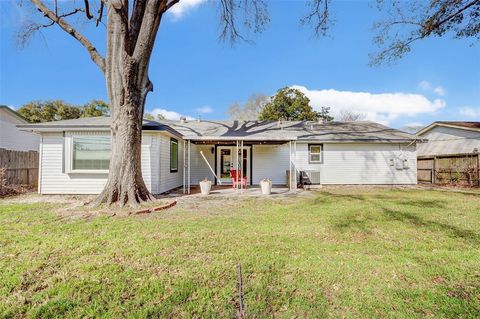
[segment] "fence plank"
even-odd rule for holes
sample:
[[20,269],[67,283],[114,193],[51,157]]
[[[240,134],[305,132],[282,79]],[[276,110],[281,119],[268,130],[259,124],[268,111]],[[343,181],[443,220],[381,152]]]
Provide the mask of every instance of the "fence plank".
[[34,151],[27,151],[29,152],[8,150],[0,148],[0,167],[6,169],[6,181],[8,185],[28,185],[32,187],[38,186],[38,169],[39,157],[38,152]]
[[[472,186],[476,186],[480,187],[480,154],[475,153],[469,154],[452,154],[427,157],[429,156],[422,156],[417,159],[417,178],[418,182],[429,182],[435,184],[455,184]],[[431,174],[431,178],[429,179],[429,174]]]

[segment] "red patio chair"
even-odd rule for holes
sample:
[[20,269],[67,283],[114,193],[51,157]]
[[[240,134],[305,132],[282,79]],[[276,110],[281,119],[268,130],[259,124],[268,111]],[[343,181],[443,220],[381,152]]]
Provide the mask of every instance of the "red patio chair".
[[243,184],[243,185],[246,190],[247,186],[247,178],[246,176],[240,177],[240,172],[237,170],[230,170],[230,175],[232,179],[232,187],[235,188],[239,185]]

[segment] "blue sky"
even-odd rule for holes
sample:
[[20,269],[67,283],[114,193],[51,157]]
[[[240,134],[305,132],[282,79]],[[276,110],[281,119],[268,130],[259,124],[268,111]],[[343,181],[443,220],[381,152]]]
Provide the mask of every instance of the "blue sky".
[[[372,43],[372,23],[380,18],[376,9],[364,1],[332,1],[333,12],[336,22],[331,31],[331,38],[314,38],[310,29],[299,26],[299,19],[307,10],[303,1],[272,1],[269,7],[271,19],[268,29],[262,34],[249,36],[255,44],[238,42],[234,47],[218,41],[219,24],[215,5],[198,0],[182,0],[188,4],[179,7],[165,18],[161,25],[150,67],[150,77],[154,85],[154,92],[148,96],[147,111],[154,113],[161,112],[172,118],[184,115],[209,119],[224,119],[229,105],[235,102],[244,102],[253,93],[272,94],[281,87],[295,85],[308,95],[314,107],[331,106],[334,115],[343,108],[367,114],[367,118],[399,128],[412,123],[427,124],[435,120],[480,120],[480,43],[471,46],[472,40],[454,40],[449,37],[429,39],[415,44],[411,53],[393,66],[368,67],[368,54],[378,50]],[[28,8],[18,8],[13,2],[2,1],[0,5],[0,103],[17,108],[31,100],[62,99],[71,103],[81,104],[93,99],[107,99],[104,79],[101,73],[88,57],[87,53],[75,40],[56,28],[52,28],[33,38],[27,47],[21,49],[16,46],[16,35],[22,24],[30,15]],[[82,25],[81,30],[92,39],[100,51],[105,52],[105,30]]]

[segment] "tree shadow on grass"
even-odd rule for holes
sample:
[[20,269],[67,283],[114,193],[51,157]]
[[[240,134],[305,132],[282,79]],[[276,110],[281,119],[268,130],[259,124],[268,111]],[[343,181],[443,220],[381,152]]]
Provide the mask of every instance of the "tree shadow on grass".
[[411,213],[390,209],[385,207],[381,207],[384,215],[390,220],[394,221],[398,221],[416,226],[423,227],[435,231],[441,231],[450,236],[463,239],[473,244],[480,244],[480,234],[473,231],[467,229],[463,229],[456,226],[443,223],[435,221],[426,220],[417,215]]
[[332,203],[339,200],[345,200],[352,201],[350,200],[362,201],[366,201],[367,199],[366,197],[362,195],[348,194],[338,194],[332,193],[325,191],[321,191],[315,199],[314,202],[316,204],[323,204]]
[[[392,204],[400,205],[409,207],[442,209],[446,209],[448,202],[444,200],[401,198],[389,195],[383,196],[373,196],[370,198],[365,195],[335,194],[327,192],[321,192],[319,196],[315,199],[315,204],[319,204],[334,203],[339,200],[356,201],[360,201],[364,204],[369,204],[378,209],[386,217],[388,221],[398,221],[420,227],[426,228],[433,231],[440,231],[449,236],[463,239],[473,244],[480,244],[480,233],[471,230],[465,229],[449,224],[442,223],[437,221],[427,220],[420,215],[411,213],[403,210],[394,209],[387,207],[382,202],[388,201]],[[334,225],[335,228],[344,230],[349,229],[360,231],[367,234],[371,233],[371,223],[379,220],[371,215],[351,214]],[[360,206],[357,211],[360,212],[362,208]]]
[[399,199],[401,200],[396,199],[398,200],[393,200],[392,203],[400,205],[415,207],[424,208],[446,208],[447,206],[446,207],[447,202],[443,200],[435,200],[413,199]]
[[358,215],[349,215],[342,221],[335,224],[334,226],[335,228],[343,231],[348,229],[351,230],[359,231],[366,234],[371,234],[371,227],[369,227],[369,224],[376,221],[376,219],[370,217],[366,217],[362,216],[360,220]]

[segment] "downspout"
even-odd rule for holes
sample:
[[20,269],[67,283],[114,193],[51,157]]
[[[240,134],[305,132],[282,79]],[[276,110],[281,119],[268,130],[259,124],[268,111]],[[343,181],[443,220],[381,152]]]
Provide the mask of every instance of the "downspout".
[[186,192],[186,142],[187,141],[183,140],[183,194],[187,193]]

